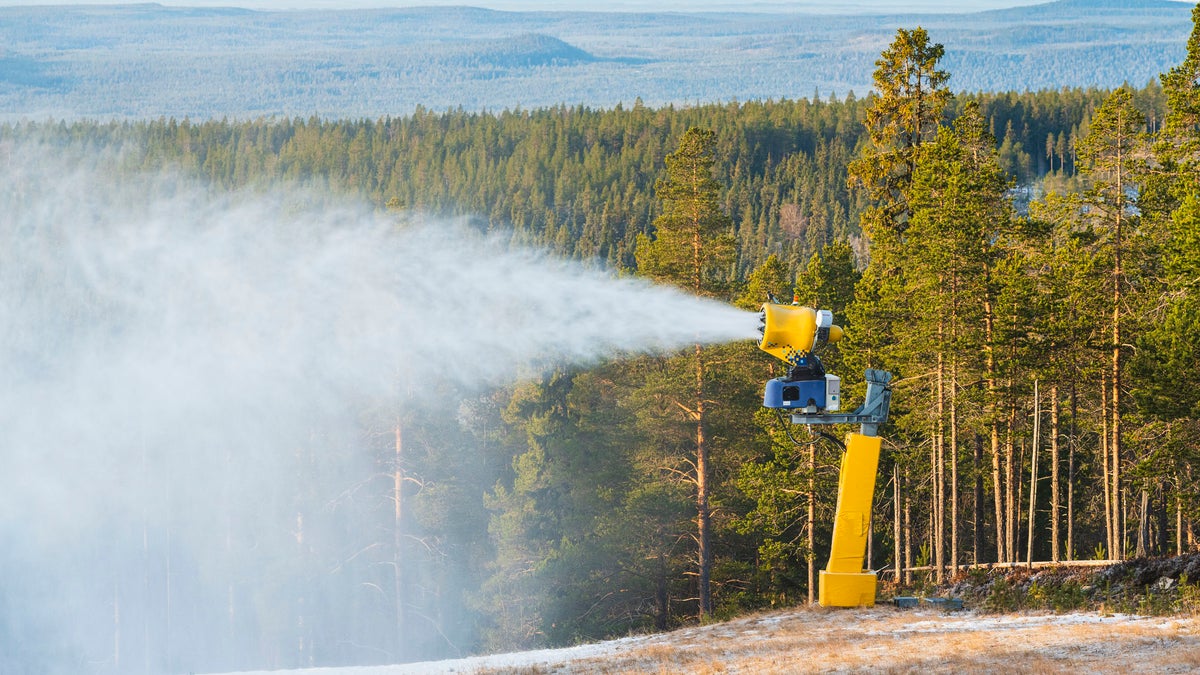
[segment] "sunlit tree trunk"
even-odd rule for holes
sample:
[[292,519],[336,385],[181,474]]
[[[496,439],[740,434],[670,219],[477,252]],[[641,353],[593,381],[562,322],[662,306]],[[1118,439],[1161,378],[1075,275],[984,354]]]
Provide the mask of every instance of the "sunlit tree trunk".
[[815,516],[816,490],[815,486],[816,464],[815,458],[816,448],[815,443],[809,443],[807,454],[808,486],[807,521],[807,547],[806,558],[807,562],[808,604],[811,605],[815,603],[816,579],[815,530]]
[[1040,420],[1041,416],[1039,383],[1035,379],[1034,386],[1034,411],[1031,468],[1030,495],[1028,523],[1028,538],[1026,562],[1033,563],[1033,548],[1036,525],[1036,507],[1038,487],[1038,457],[1040,441]]
[[698,592],[701,618],[711,615],[713,608],[710,585],[713,554],[711,548],[711,522],[708,461],[709,451],[705,429],[704,369],[701,345],[695,345],[696,444],[696,478],[697,492],[696,500],[698,528]]
[[934,487],[933,509],[934,521],[934,549],[935,581],[940,584],[944,582],[946,565],[945,556],[945,445],[946,441],[945,426],[945,395],[944,320],[939,318],[937,333],[939,349],[937,356],[936,389],[936,410],[937,418],[935,428],[933,488]]
[[983,440],[981,434],[975,433],[973,439],[973,462],[972,466],[974,479],[973,504],[972,550],[973,554],[972,563],[977,564],[983,562],[982,550],[983,546],[984,493],[983,474]]
[[1117,548],[1116,501],[1113,492],[1114,485],[1111,478],[1109,443],[1108,389],[1107,378],[1102,374],[1101,379],[1101,406],[1102,430],[1100,448],[1100,452],[1102,459],[1102,474],[1104,489],[1105,523],[1107,558],[1111,560],[1117,560]]
[[[1121,483],[1121,416],[1120,407],[1122,327],[1121,318],[1122,288],[1121,290],[1123,203],[1119,202],[1116,209],[1113,280],[1112,285],[1112,318],[1111,389],[1110,401],[1111,409],[1111,440],[1114,513],[1122,514]],[[1122,194],[1123,188],[1123,172],[1117,171],[1117,193]],[[1113,559],[1119,560],[1125,559],[1123,542]],[[1124,527],[1118,524],[1123,537]]]
[[1060,559],[1060,422],[1059,418],[1060,408],[1057,383],[1052,383],[1051,388],[1051,504],[1050,512],[1051,528],[1051,560],[1057,563]]
[[1078,405],[1076,384],[1072,380],[1070,396],[1071,416],[1071,433],[1068,450],[1067,499],[1066,516],[1067,520],[1066,547],[1066,556],[1068,560],[1075,560],[1075,553],[1074,536],[1075,526],[1074,490],[1076,479],[1076,463],[1075,458],[1078,439]]
[[1175,538],[1176,542],[1175,551],[1175,555],[1180,556],[1183,554],[1183,513],[1181,496],[1177,488],[1175,508]]
[[1016,411],[1015,404],[1010,402],[1009,409],[1009,414],[1006,424],[1005,451],[1005,481],[1006,485],[1005,504],[1005,546],[1008,557],[1006,562],[1016,562],[1017,512],[1019,497],[1016,493],[1017,489],[1014,428]]
[[906,493],[903,499],[904,505],[904,556],[905,566],[904,583],[912,583],[912,574],[911,569],[913,565],[912,528],[911,500]]
[[902,526],[901,494],[899,463],[893,462],[893,472],[892,481],[893,485],[894,547],[894,581],[898,584],[902,582],[903,556]]
[[957,574],[959,565],[959,533],[958,466],[958,422],[956,401],[957,383],[957,363],[956,358],[952,362],[952,367],[950,383],[949,424],[949,442],[950,484],[949,488],[950,500],[950,564],[952,574]]
[[989,421],[989,434],[993,485],[993,500],[995,516],[996,544],[996,562],[1003,562],[1007,560],[1007,550],[1006,546],[1003,489],[1001,466],[1000,436],[997,403],[998,396],[994,339],[994,320],[992,302],[989,296],[984,303],[985,350],[985,359],[987,394],[988,401],[986,405]]

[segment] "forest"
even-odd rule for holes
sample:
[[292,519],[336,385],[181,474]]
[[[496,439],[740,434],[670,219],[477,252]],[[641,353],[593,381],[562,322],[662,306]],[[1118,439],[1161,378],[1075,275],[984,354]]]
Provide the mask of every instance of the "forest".
[[[949,88],[943,48],[922,29],[900,29],[878,59],[870,95],[684,106],[558,107],[497,112],[432,111],[375,119],[268,118],[249,121],[20,122],[0,125],[0,148],[24,141],[79,148],[119,148],[120,172],[176,171],[201,177],[217,192],[299,183],[353,196],[400,220],[452,216],[512,242],[755,310],[770,294],[834,312],[848,337],[824,358],[845,383],[847,401],[862,397],[862,370],[879,367],[895,374],[892,422],[886,426],[867,566],[896,586],[944,581],[972,563],[1131,558],[1196,551],[1200,493],[1193,468],[1200,457],[1200,393],[1185,380],[1200,360],[1200,6],[1183,61],[1145,87],[955,94]],[[186,611],[220,617],[230,651],[197,656],[206,669],[387,663],[485,651],[576,643],[811,601],[830,535],[840,448],[786,424],[760,407],[762,385],[778,368],[750,341],[550,370],[479,395],[439,394],[455,405],[363,411],[357,446],[326,446],[315,436],[290,477],[297,522],[352,529],[354,550],[323,550],[318,536],[267,570],[242,569],[225,597]],[[345,487],[373,495],[348,508],[324,506],[328,482],[348,455],[371,457],[369,474],[344,476]],[[127,606],[124,622],[161,624],[180,608],[149,594],[142,610]],[[6,602],[0,634],[25,632]],[[121,650],[167,649],[130,638]],[[229,559],[257,542],[230,542]],[[258,537],[287,539],[296,533],[282,529]]]

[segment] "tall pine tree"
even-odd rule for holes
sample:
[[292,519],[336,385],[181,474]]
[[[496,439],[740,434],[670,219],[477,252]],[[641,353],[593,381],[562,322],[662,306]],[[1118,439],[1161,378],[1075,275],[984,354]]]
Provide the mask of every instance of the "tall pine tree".
[[1136,192],[1137,183],[1144,172],[1146,135],[1144,115],[1134,105],[1132,92],[1122,87],[1111,94],[1093,116],[1089,133],[1079,142],[1079,153],[1086,175],[1093,184],[1084,197],[1087,210],[1084,214],[1106,245],[1104,252],[1109,269],[1110,358],[1108,407],[1111,500],[1108,523],[1109,547],[1113,559],[1123,559],[1125,549],[1122,474],[1124,455],[1123,404],[1125,400],[1124,367],[1127,351],[1125,318],[1129,311],[1130,272],[1136,273],[1138,266],[1127,257],[1137,249],[1130,244],[1136,239],[1138,222]]
[[[654,279],[674,284],[697,295],[716,296],[729,290],[736,253],[731,221],[720,207],[720,185],[714,176],[716,137],[713,131],[692,127],[681,137],[678,149],[666,158],[667,176],[656,183],[655,192],[663,204],[663,212],[654,222],[654,239],[640,235],[635,255],[640,272]],[[710,585],[713,561],[710,497],[710,447],[705,353],[698,343],[693,349],[693,377],[689,391],[679,391],[677,406],[694,424],[694,461],[693,470],[697,518],[697,589],[700,617],[712,614],[713,605]]]

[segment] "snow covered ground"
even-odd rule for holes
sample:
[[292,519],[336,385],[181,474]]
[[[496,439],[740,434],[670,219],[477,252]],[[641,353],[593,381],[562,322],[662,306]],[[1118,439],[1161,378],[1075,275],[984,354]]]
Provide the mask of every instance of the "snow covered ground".
[[307,669],[287,672],[292,675],[397,675],[447,673],[539,675],[545,673],[880,673],[1025,672],[1048,673],[1071,672],[1186,673],[1200,671],[1200,617],[1150,617],[1092,612],[988,615],[971,612],[944,613],[932,610],[900,610],[882,605],[873,609],[849,610],[799,608],[760,614],[722,623],[572,647],[390,666]]

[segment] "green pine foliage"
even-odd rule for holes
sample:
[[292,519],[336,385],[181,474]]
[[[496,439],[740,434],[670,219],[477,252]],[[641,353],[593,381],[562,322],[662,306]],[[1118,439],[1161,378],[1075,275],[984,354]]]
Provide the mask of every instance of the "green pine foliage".
[[731,285],[729,277],[736,254],[731,220],[723,211],[719,199],[721,185],[714,177],[716,138],[714,131],[692,127],[681,137],[679,149],[665,158],[667,176],[656,183],[655,192],[663,204],[663,211],[654,221],[653,236],[639,235],[635,256],[640,273],[661,282],[674,284],[697,295],[716,295]]
[[[418,213],[469,217],[485,228],[511,232],[517,242],[549,248],[566,257],[603,261],[615,268],[633,270],[636,235],[650,233],[662,207],[652,190],[683,133],[694,125],[716,132],[716,178],[724,187],[722,207],[733,222],[740,254],[737,276],[742,277],[774,253],[791,269],[802,265],[828,242],[859,241],[861,212],[867,207],[866,195],[846,189],[847,167],[867,135],[862,123],[869,99],[850,97],[840,100],[787,100],[655,109],[638,105],[607,110],[573,107],[481,113],[419,110],[411,116],[373,120],[263,119],[245,122],[168,120],[118,123],[29,123],[0,125],[0,139],[39,138],[46,142],[123,147],[123,164],[130,170],[168,167],[208,178],[216,188],[256,187],[283,179],[317,184]],[[1007,95],[982,94],[955,98],[949,114],[964,100],[978,100],[994,136],[1011,122],[1014,141],[1025,147],[1044,147],[1047,136],[1079,137],[1088,111],[1099,104],[1106,92],[1091,89]],[[1055,173],[1035,166],[1033,180]],[[1074,171],[1069,147],[1066,174]],[[855,250],[860,258],[866,253],[860,242]]]

